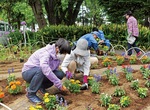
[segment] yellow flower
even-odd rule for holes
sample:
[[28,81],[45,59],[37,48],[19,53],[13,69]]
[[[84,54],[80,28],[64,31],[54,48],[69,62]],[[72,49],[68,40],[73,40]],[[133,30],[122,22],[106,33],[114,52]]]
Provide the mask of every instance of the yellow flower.
[[38,110],[32,106],[31,107],[30,105],[29,110]]
[[43,101],[47,103],[51,100],[48,98],[47,98]]
[[75,81],[74,79],[70,79],[70,81],[71,83]]
[[36,105],[37,110],[38,109],[42,108],[42,106],[40,105]]
[[78,84],[80,84],[80,81],[78,80],[74,81]]
[[13,84],[11,87],[12,90],[15,90],[16,89],[16,85]]
[[46,98],[49,94],[50,93],[45,93],[44,97],[45,96]]
[[93,79],[93,76],[88,76],[88,79]]

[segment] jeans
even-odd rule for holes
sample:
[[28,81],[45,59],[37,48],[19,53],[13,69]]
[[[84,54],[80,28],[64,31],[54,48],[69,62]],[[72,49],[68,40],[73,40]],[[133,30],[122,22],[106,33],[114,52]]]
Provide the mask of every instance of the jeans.
[[[130,49],[132,47],[137,47],[136,44],[137,40],[137,36],[136,39],[134,43],[132,44],[128,43],[127,46],[128,44],[128,49]],[[132,54],[132,49],[128,51],[128,55],[131,56]],[[139,49],[135,48],[136,53],[139,53],[141,51]]]
[[[32,93],[36,93],[40,88],[46,89],[52,86],[53,86],[53,82],[50,81],[43,73],[41,69],[42,68],[36,67],[33,68],[22,73],[22,76],[25,81],[29,83],[30,83],[28,90],[28,92]],[[63,79],[64,75],[64,73],[62,71],[58,70],[54,70],[53,72],[60,80]]]

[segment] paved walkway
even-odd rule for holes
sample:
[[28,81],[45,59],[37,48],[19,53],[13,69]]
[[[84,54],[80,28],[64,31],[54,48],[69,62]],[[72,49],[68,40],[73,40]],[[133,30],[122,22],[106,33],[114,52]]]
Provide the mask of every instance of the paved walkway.
[[[11,110],[28,110],[30,105],[34,105],[31,103],[30,103],[26,97],[27,96],[21,96],[20,98],[16,100],[12,103],[7,105],[7,106],[11,108]],[[96,74],[101,74],[108,68],[103,68],[101,69],[95,69],[91,70],[91,75]],[[53,86],[54,87],[52,87],[49,89],[47,90],[50,91],[53,93],[57,93],[58,91],[58,89],[57,88]],[[135,70],[139,70],[139,68],[143,65],[131,65],[131,67]],[[0,78],[5,79],[8,77],[8,74],[2,74],[1,73]],[[122,67],[121,66],[117,66],[117,72],[121,72],[122,70],[121,71]],[[20,73],[15,73],[16,77],[21,77],[21,73],[19,72]],[[142,109],[145,110],[150,110],[150,107],[146,107],[148,108]],[[0,108],[0,110],[6,110],[8,109]],[[77,74],[76,78],[77,77],[79,76],[77,75],[81,75],[81,74]],[[64,78],[63,80],[65,80]]]

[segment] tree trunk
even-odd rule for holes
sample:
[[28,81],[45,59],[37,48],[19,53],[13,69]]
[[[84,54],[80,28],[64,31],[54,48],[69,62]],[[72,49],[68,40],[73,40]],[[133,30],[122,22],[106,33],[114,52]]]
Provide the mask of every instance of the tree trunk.
[[42,8],[42,4],[40,0],[29,0],[29,4],[31,7],[33,11],[35,17],[37,21],[38,25],[40,29],[46,26],[47,25],[46,20],[44,17],[43,11]]
[[73,25],[74,24],[80,9],[80,7],[83,2],[83,0],[70,0],[68,4],[67,14],[68,12],[67,16],[68,14],[67,19],[65,22],[65,24],[69,25]]
[[44,4],[48,17],[49,24],[58,24],[56,25],[61,24],[72,25],[74,24],[80,9],[81,3],[82,5],[83,0],[69,0],[67,8],[64,11],[63,8],[64,8],[61,3],[61,0],[45,0]]
[[47,16],[48,18],[49,24],[56,24],[56,16],[55,12],[57,11],[55,11],[56,5],[56,0],[47,0],[49,1],[45,0],[44,4],[46,12],[47,12]]
[[150,24],[148,20],[148,17],[146,17],[144,22],[144,26],[149,27],[150,29],[149,25],[150,27]]

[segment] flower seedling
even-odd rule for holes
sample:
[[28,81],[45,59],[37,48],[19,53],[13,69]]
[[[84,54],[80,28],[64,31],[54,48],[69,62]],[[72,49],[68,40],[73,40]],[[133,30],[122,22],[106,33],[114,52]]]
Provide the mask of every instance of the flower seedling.
[[[11,82],[16,80],[16,76],[13,74],[9,74],[8,78],[7,79],[8,84]],[[8,74],[10,71],[11,70],[8,70]]]
[[7,87],[5,88],[9,90],[7,91],[11,94],[17,94],[21,92],[22,90],[21,82],[19,81],[11,81]]
[[125,95],[125,91],[121,88],[119,88],[117,87],[113,94],[115,96],[121,96]]
[[133,70],[130,65],[125,66],[127,65],[122,65],[122,69],[125,74],[130,73],[134,72],[133,71]]
[[150,86],[150,79],[147,79],[146,83],[145,81],[145,86],[149,88]]
[[95,80],[95,82],[94,80],[91,87],[92,93],[94,93],[98,94],[100,91],[99,92],[100,84],[100,83]]
[[120,99],[120,103],[122,107],[128,107],[130,105],[131,101],[129,96],[122,96]]
[[116,59],[118,65],[121,65],[124,61],[124,57],[122,56],[117,56]]
[[47,109],[50,110],[67,110],[67,101],[65,100],[63,100],[65,99],[56,95],[49,95],[49,93],[45,93],[45,94],[43,98],[44,103]]
[[116,104],[109,104],[109,108],[108,106],[107,110],[120,110],[120,106]]
[[17,53],[18,47],[19,46],[15,45],[11,48],[15,55]]
[[100,95],[101,106],[108,106],[110,103],[112,98],[111,95],[110,95],[103,93]]
[[145,64],[150,62],[150,58],[148,56],[143,56],[145,57],[142,57],[141,61],[144,65]]
[[129,81],[129,82],[133,80],[133,76],[132,73],[127,73],[126,76],[127,81]]
[[147,68],[143,71],[142,75],[143,73],[143,78],[146,79],[148,79],[150,75],[150,69],[148,68]]
[[140,98],[144,98],[148,96],[147,95],[148,89],[146,88],[138,88],[137,90]]
[[107,57],[102,61],[102,65],[106,67],[112,64],[112,61]]
[[140,70],[142,74],[143,74],[146,68],[148,68],[148,65],[144,65],[140,67]]
[[109,69],[107,69],[102,73],[104,74],[108,77],[106,78],[109,79],[111,69],[107,68]]
[[50,95],[47,93],[46,92],[43,98],[44,103],[46,107],[48,110],[52,110],[56,108],[56,102],[57,104],[56,96],[54,95]]
[[138,78],[137,80],[133,80],[131,83],[131,87],[132,89],[137,90],[139,87],[139,83]]
[[130,64],[135,64],[137,60],[137,57],[135,55],[131,55],[131,57],[129,59]]
[[88,85],[91,86],[92,86],[93,80],[94,82],[94,77],[92,76],[88,76]]
[[69,79],[71,80],[66,80],[65,79],[64,84],[68,89],[69,91],[73,93],[77,93],[81,91],[80,90],[81,85],[79,80]]
[[112,85],[118,85],[119,82],[118,75],[116,72],[116,68],[112,69],[111,68],[110,73],[109,80]]

